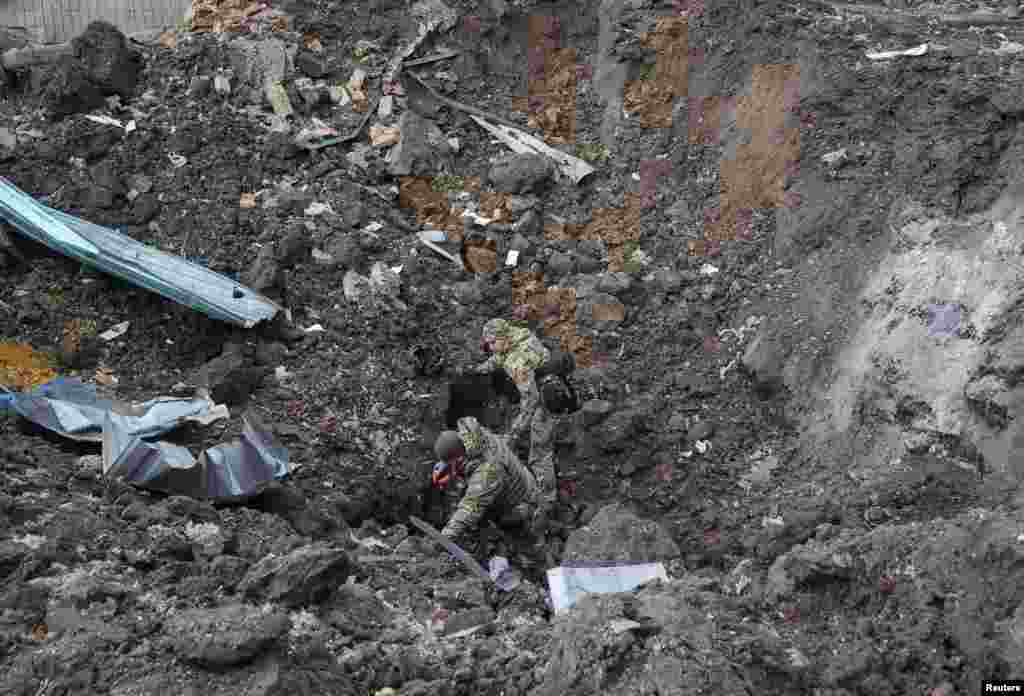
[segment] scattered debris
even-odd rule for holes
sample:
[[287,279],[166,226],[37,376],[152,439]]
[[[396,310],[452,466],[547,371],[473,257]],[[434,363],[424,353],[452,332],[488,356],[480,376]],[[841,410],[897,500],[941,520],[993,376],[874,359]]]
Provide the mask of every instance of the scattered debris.
[[873,60],[887,60],[898,57],[905,56],[924,56],[930,46],[926,43],[910,49],[876,52],[866,52],[866,58]]
[[203,313],[212,318],[251,328],[259,322],[272,319],[281,309],[279,305],[224,276],[198,265],[143,244],[112,230],[80,219],[43,205],[0,176],[0,217],[26,236],[54,250]]
[[433,242],[431,238],[437,232],[432,230],[421,232],[418,237],[419,241],[433,251],[454,263],[462,270],[465,270],[464,262],[461,258],[449,253]]
[[833,166],[847,159],[847,151],[845,147],[822,155],[822,159],[827,165]]
[[105,341],[110,341],[120,337],[126,333],[130,325],[130,321],[124,321],[112,327],[103,333],[99,334],[99,338]]
[[108,116],[87,114],[85,118],[93,122],[104,125],[108,125],[123,129],[127,132],[130,133],[136,130],[136,122],[133,120],[124,123],[117,119]]

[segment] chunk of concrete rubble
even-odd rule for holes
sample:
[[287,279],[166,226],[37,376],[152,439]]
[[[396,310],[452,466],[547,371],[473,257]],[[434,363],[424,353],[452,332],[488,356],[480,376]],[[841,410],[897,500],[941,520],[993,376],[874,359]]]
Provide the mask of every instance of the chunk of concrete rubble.
[[772,336],[767,325],[762,325],[753,339],[748,345],[741,359],[741,364],[746,373],[751,377],[758,392],[763,396],[771,396],[777,394],[784,386],[783,374],[784,360],[784,344],[776,337]]
[[239,592],[251,596],[259,596],[269,600],[281,602],[288,606],[298,606],[316,603],[326,598],[346,580],[352,568],[349,558],[344,550],[319,543],[298,548],[284,556],[269,555],[253,566],[239,585]]
[[601,508],[587,526],[573,532],[566,541],[562,562],[613,561],[638,563],[668,561],[679,557],[682,551],[666,530],[658,523],[638,516],[624,505],[617,503]]
[[291,621],[285,612],[267,607],[260,607],[238,603],[209,609],[195,609],[172,615],[165,624],[165,633],[176,651],[182,658],[205,667],[218,668],[237,666],[251,661],[289,631]]
[[488,181],[499,192],[514,194],[542,193],[555,174],[556,170],[551,160],[539,154],[515,154],[506,156],[494,163],[488,173]]
[[244,403],[272,371],[269,367],[256,365],[240,351],[229,350],[200,367],[191,379],[194,386],[207,389],[215,403],[233,406]]
[[[541,685],[530,693],[536,696],[559,696],[565,694],[605,693],[610,671],[615,673],[615,693],[628,694],[653,693],[678,694],[682,683],[695,692],[746,693],[750,684],[727,656],[739,645],[750,645],[746,660],[753,663],[771,664],[775,672],[796,673],[807,667],[805,658],[792,654],[786,640],[751,622],[745,623],[722,601],[722,597],[691,581],[683,580],[638,589],[633,595],[586,595],[570,610],[554,618],[549,660],[541,675]],[[644,644],[644,633],[656,632],[659,649],[651,650],[649,642]],[[716,628],[720,621],[736,627],[736,632],[728,635]],[[636,623],[643,627],[643,631],[635,630]]]
[[337,592],[325,609],[326,621],[344,634],[359,640],[372,640],[380,635],[394,620],[394,612],[385,605],[370,588],[359,584],[344,584],[338,588]]
[[266,38],[258,40],[240,38],[228,43],[229,59],[236,77],[251,87],[261,89],[267,84],[282,82],[287,76],[291,66],[291,52],[283,40],[275,38]]
[[453,152],[443,133],[435,122],[422,117],[412,110],[406,110],[399,119],[400,140],[390,151],[386,159],[389,173],[394,176],[433,176],[441,172],[450,171],[454,165]]
[[93,110],[104,105],[104,98],[111,96],[130,97],[135,90],[143,64],[141,54],[132,48],[126,36],[116,27],[106,21],[93,21],[71,43],[72,53],[59,59],[48,79],[44,91],[44,100],[52,115],[59,118],[75,113]]
[[197,523],[187,522],[185,529],[185,535],[193,545],[193,555],[198,558],[211,559],[215,558],[223,553],[227,539],[219,526],[211,523]]

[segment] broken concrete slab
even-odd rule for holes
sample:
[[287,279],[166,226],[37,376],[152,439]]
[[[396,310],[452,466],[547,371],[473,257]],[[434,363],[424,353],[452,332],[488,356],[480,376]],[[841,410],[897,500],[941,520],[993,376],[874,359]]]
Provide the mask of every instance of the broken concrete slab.
[[567,540],[563,554],[563,563],[594,561],[618,561],[640,563],[672,560],[682,555],[679,547],[666,530],[656,521],[641,518],[624,505],[617,503],[603,507],[586,526],[573,532]]
[[325,599],[347,579],[351,571],[351,563],[345,551],[321,543],[298,548],[285,556],[268,556],[252,567],[239,585],[239,592],[292,606],[315,604]]
[[444,135],[435,122],[422,117],[412,110],[404,112],[399,122],[400,140],[390,151],[386,160],[389,173],[394,176],[432,176],[451,170],[454,162],[452,149]]
[[248,663],[285,634],[291,626],[291,621],[285,612],[267,607],[260,607],[238,603],[209,609],[194,609],[171,616],[165,625],[165,631],[176,652],[185,659],[210,668],[230,667]]

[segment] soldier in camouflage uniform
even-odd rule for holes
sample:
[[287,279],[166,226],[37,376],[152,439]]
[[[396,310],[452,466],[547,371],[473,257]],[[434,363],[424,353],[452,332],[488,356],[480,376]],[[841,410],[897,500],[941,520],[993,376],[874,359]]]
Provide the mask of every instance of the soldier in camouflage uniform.
[[529,467],[536,477],[540,493],[541,517],[547,517],[557,501],[557,483],[554,451],[555,415],[575,410],[575,397],[566,377],[575,367],[572,356],[558,352],[553,353],[521,322],[512,322],[499,318],[490,320],[484,327],[481,340],[481,347],[492,355],[475,370],[486,373],[498,368],[504,369],[516,384],[520,392],[519,411],[509,429],[509,441],[514,444],[528,427],[530,434]]
[[523,465],[504,439],[483,428],[475,418],[468,417],[458,420],[458,431],[444,431],[438,436],[434,448],[438,461],[433,474],[433,485],[445,489],[462,479],[467,479],[464,492],[456,510],[441,532],[459,545],[475,547],[476,541],[470,538],[485,519],[492,519],[503,525],[519,524],[533,525],[539,497],[538,485],[533,473]]

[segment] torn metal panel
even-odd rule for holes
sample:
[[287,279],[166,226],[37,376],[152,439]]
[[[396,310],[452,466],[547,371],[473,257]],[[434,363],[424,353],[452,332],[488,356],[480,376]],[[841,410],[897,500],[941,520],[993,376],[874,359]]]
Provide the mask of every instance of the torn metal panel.
[[260,322],[270,320],[282,309],[278,304],[229,278],[182,258],[138,242],[125,235],[56,210],[40,203],[0,176],[0,217],[22,234],[58,252],[205,314],[211,318],[250,328]]
[[215,446],[204,451],[197,460],[188,449],[164,442],[148,442],[139,438],[126,435],[114,417],[109,417],[104,430],[104,475],[120,477],[135,485],[172,494],[215,500],[229,500],[253,495],[273,480],[284,478],[293,470],[289,464],[287,450],[276,443],[267,428],[260,423],[252,413],[243,415],[245,428],[239,440]]
[[210,413],[223,417],[228,415],[208,398],[179,398],[161,397],[136,405],[100,398],[94,386],[72,378],[61,378],[24,392],[13,392],[8,395],[9,408],[28,420],[63,437],[81,441],[102,442],[104,424],[108,414],[114,414],[118,419],[124,432],[136,437],[149,438],[158,436],[190,421],[209,422]]

